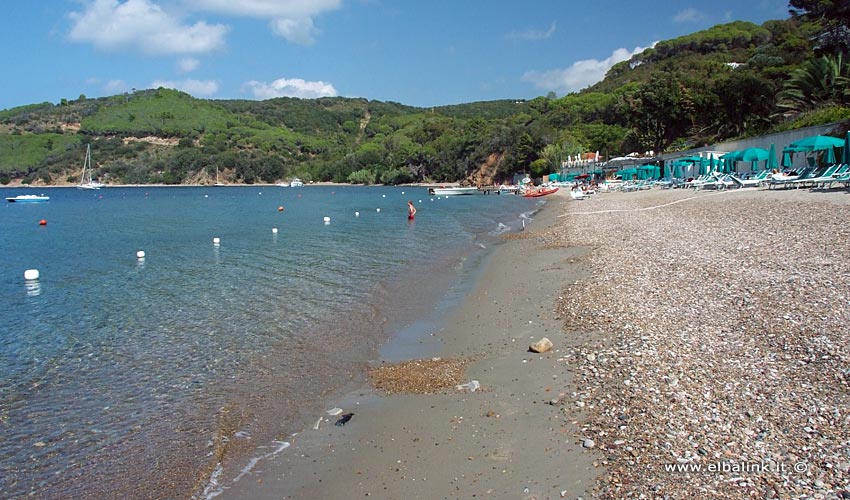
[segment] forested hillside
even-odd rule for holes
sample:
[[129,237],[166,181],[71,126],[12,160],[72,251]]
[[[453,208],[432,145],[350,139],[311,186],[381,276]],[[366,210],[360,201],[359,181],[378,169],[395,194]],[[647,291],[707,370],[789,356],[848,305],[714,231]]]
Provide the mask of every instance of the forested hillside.
[[496,164],[497,181],[523,170],[538,175],[553,171],[567,155],[598,150],[605,158],[635,151],[667,151],[818,123],[850,119],[850,56],[842,33],[850,33],[850,24],[841,1],[791,0],[797,14],[786,20],[769,21],[760,26],[738,21],[663,42],[611,68],[604,80],[589,88],[560,98],[552,94],[529,100],[505,100],[421,109],[397,103],[347,98],[244,100],[203,100],[163,87],[96,99],[80,98],[0,110],[0,184],[20,179],[25,183],[52,184],[75,183],[81,169],[86,144],[91,143],[97,178],[109,183],[212,183],[218,171],[222,182],[271,183],[297,176],[305,180],[368,183],[444,182],[467,179],[482,163]]

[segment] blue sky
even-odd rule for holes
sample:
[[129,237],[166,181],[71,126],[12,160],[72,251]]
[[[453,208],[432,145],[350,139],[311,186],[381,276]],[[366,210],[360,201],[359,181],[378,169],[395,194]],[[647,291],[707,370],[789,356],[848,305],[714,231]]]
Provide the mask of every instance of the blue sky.
[[499,0],[42,0],[5,2],[0,22],[0,42],[5,70],[0,89],[0,109],[47,101],[57,103],[63,98],[96,97],[161,86],[177,88],[200,98],[263,99],[280,96],[315,97],[334,95],[396,102],[423,107],[485,100],[531,98],[553,92],[561,96],[599,81],[611,65],[657,42],[737,19],[760,24],[769,19],[787,19],[788,0],[589,0],[526,0],[522,2]]

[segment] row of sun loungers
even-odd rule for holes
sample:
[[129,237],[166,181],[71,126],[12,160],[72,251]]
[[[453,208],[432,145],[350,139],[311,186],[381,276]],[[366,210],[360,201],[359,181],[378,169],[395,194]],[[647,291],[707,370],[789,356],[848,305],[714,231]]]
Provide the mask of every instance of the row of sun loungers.
[[716,172],[699,176],[686,182],[680,179],[645,180],[639,181],[626,181],[611,189],[627,192],[648,189],[653,187],[668,188],[719,189],[756,187],[766,187],[770,189],[777,187],[792,187],[796,188],[807,187],[814,189],[830,189],[837,184],[842,184],[846,187],[850,186],[850,164],[836,164],[829,167],[816,168],[811,167],[801,170],[798,174],[792,175],[763,171],[752,177],[744,179],[730,173],[726,174]]
[[799,188],[807,186],[812,188],[821,187],[826,187],[831,188],[834,183],[844,183],[845,187],[850,180],[850,165],[842,164],[837,164],[826,168],[818,169],[811,167],[805,169],[795,176],[787,176],[775,174],[767,181],[768,189],[779,186],[786,187],[790,186]]

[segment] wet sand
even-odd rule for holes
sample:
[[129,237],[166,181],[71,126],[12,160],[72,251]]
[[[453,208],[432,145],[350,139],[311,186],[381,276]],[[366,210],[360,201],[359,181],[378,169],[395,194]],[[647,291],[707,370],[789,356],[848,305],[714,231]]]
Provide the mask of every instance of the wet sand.
[[[596,475],[593,451],[584,449],[578,437],[582,414],[569,402],[574,383],[567,360],[568,353],[582,342],[562,331],[563,320],[555,309],[560,290],[582,277],[581,261],[587,249],[546,245],[538,236],[557,221],[567,197],[553,196],[526,232],[498,247],[489,258],[474,290],[447,320],[443,329],[429,334],[422,341],[435,344],[441,358],[469,358],[464,379],[479,381],[480,389],[474,392],[451,388],[432,394],[386,394],[369,386],[349,387],[350,391],[326,401],[328,408],[338,407],[355,415],[343,426],[333,425],[338,417],[322,414],[318,430],[308,428],[290,440],[291,446],[280,454],[260,462],[237,482],[228,486],[219,498],[348,498],[368,496],[380,498],[573,498],[590,495]],[[527,351],[530,344],[544,336],[553,341],[554,349],[541,355]]]

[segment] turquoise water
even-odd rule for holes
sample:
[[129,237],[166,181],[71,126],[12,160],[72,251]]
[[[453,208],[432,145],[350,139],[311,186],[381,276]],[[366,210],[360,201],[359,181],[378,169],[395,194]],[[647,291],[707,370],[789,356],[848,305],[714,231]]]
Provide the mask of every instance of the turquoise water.
[[[447,293],[462,293],[464,280],[503,232],[517,230],[538,203],[515,196],[428,197],[425,187],[253,187],[107,188],[96,192],[59,188],[25,191],[49,194],[48,204],[5,204],[0,211],[0,377],[0,496],[45,498],[180,497],[196,488],[219,461],[239,469],[247,458],[297,429],[318,399],[351,378],[391,335],[395,326],[431,314]],[[415,221],[407,222],[407,200],[413,200],[419,209]],[[25,269],[39,269],[38,283],[24,283]],[[25,194],[23,189],[1,189],[3,197]]]

